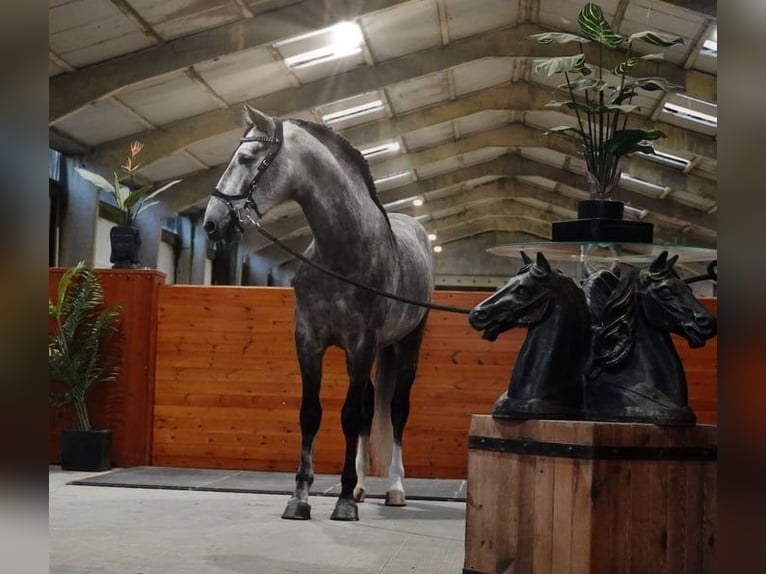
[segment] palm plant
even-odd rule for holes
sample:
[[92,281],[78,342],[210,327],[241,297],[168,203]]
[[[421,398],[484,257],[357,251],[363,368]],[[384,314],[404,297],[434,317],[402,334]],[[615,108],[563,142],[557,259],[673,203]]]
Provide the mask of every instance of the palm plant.
[[118,364],[104,356],[104,344],[108,337],[116,333],[120,306],[114,306],[103,309],[103,290],[97,275],[85,267],[83,261],[65,272],[59,284],[56,302],[48,301],[49,316],[55,323],[54,333],[49,336],[49,370],[52,379],[63,383],[69,387],[68,391],[61,393],[51,393],[50,400],[57,406],[72,403],[78,416],[79,430],[92,430],[86,402],[88,394],[95,385],[116,380],[119,368]]
[[[535,70],[550,76],[561,73],[566,81],[556,88],[567,93],[568,99],[549,102],[545,107],[558,108],[564,107],[574,110],[578,127],[558,126],[548,131],[574,138],[586,161],[591,197],[595,199],[607,199],[620,180],[619,162],[622,157],[633,152],[655,153],[650,142],[667,136],[660,130],[626,129],[628,117],[639,109],[632,102],[639,90],[671,92],[682,89],[660,77],[629,78],[626,73],[644,61],[662,59],[662,53],[637,56],[632,54],[635,40],[642,40],[652,45],[666,47],[684,43],[684,39],[650,31],[637,32],[627,37],[615,33],[604,16],[603,10],[595,3],[587,3],[577,16],[581,35],[554,32],[535,34],[530,37],[543,44],[578,43],[580,54],[536,60]],[[625,52],[625,59],[609,70],[619,81],[610,83],[604,77],[603,59],[605,50]],[[594,71],[586,64],[583,44],[596,42],[598,61]]]
[[143,148],[143,144],[137,141],[131,142],[130,151],[126,163],[121,169],[125,175],[120,176],[117,172],[113,172],[113,182],[110,182],[99,174],[83,168],[76,168],[76,172],[82,177],[90,182],[98,188],[112,194],[115,198],[116,207],[123,213],[123,225],[132,226],[139,214],[150,207],[159,203],[155,198],[162,192],[175,185],[182,180],[174,180],[153,191],[154,185],[145,185],[134,189],[130,189],[136,173],[141,166],[138,156]]

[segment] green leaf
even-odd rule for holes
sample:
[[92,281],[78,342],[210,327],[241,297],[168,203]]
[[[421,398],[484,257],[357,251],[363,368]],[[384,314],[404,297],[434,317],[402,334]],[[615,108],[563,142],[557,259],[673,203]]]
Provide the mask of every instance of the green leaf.
[[674,92],[683,90],[683,86],[668,82],[665,78],[657,77],[647,77],[643,78],[638,78],[625,83],[624,89],[630,89],[639,88],[648,91],[655,91]]
[[130,195],[131,191],[129,187],[125,185],[120,185],[119,187],[118,202],[118,206],[122,209],[126,211],[128,210],[127,205],[126,207],[126,202]]
[[570,100],[564,101],[553,101],[546,104],[545,103],[545,107],[554,108],[560,108],[563,106],[573,109],[579,110],[584,112],[587,114],[596,113],[597,109],[593,108],[581,103]]
[[604,16],[603,11],[599,6],[593,3],[587,3],[582,9],[578,16],[578,21],[581,30],[585,36],[609,48],[614,49],[624,42],[624,38],[614,32]]
[[153,201],[146,203],[142,203],[140,207],[136,210],[136,212],[134,216],[134,219],[138,217],[138,215],[146,209],[160,203],[159,201]]
[[591,73],[590,69],[585,66],[585,57],[582,53],[578,55],[551,58],[540,60],[535,60],[534,72],[544,72],[548,78],[556,73],[560,73],[574,71],[586,75]]
[[113,194],[115,193],[115,189],[113,185],[103,177],[98,174],[83,168],[76,167],[75,170],[82,178],[87,180],[98,188]]
[[613,74],[622,75],[645,60],[659,60],[664,59],[664,54],[658,53],[653,54],[637,57],[633,56],[629,57],[625,60],[610,70]]
[[641,108],[637,105],[625,104],[620,105],[618,104],[607,104],[602,107],[606,110],[613,111],[619,111],[627,114],[638,110]]
[[126,209],[130,209],[134,205],[147,193],[152,190],[153,185],[147,185],[130,192],[124,203]]
[[664,133],[658,130],[652,130],[629,129],[625,130],[617,130],[610,139],[604,143],[606,152],[611,154],[616,157],[620,157],[629,153],[636,151],[642,151],[645,146],[641,142],[655,140],[665,137]]
[[146,202],[152,199],[162,192],[179,183],[183,180],[178,179],[169,182],[165,184],[152,193],[146,197]]
[[568,84],[564,83],[557,86],[557,89],[567,89],[571,88],[574,92],[589,90],[599,92],[608,87],[607,81],[599,80],[592,78],[584,77],[573,81]]
[[641,39],[652,45],[667,47],[677,44],[685,45],[685,42],[683,38],[652,31],[644,31],[632,34],[628,39],[628,43],[632,43],[635,39]]
[[556,126],[546,131],[545,134],[559,134],[564,136],[573,137],[581,143],[585,144],[589,140],[588,136],[576,128],[568,126]]
[[529,37],[536,40],[542,44],[550,44],[554,43],[561,44],[572,42],[577,42],[582,44],[591,42],[590,40],[577,35],[565,33],[551,32],[546,33],[542,33],[530,35]]

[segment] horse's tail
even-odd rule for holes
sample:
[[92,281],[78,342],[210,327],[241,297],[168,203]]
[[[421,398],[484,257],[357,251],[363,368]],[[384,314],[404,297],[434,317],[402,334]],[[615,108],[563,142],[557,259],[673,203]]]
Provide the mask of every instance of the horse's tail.
[[391,404],[396,385],[396,366],[394,348],[390,346],[383,349],[378,353],[377,362],[377,371],[375,380],[374,407],[374,413],[371,431],[371,451],[373,463],[373,473],[382,476],[387,475],[392,454],[393,442],[393,428],[391,420]]

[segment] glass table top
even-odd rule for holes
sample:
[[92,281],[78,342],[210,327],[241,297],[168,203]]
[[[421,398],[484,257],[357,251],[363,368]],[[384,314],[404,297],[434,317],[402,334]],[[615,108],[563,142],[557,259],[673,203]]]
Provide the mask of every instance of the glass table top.
[[672,244],[626,243],[597,243],[535,241],[531,242],[521,242],[495,246],[487,249],[489,253],[502,256],[521,259],[521,250],[532,258],[540,250],[548,260],[562,262],[566,261],[596,264],[608,264],[616,261],[632,264],[649,264],[663,251],[668,251],[670,256],[677,255],[679,263],[706,262],[717,260],[717,249],[704,247]]

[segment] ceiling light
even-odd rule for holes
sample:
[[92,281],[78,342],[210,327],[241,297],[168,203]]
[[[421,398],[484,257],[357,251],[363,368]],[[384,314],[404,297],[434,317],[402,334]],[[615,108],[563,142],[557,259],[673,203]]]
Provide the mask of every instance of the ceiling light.
[[383,144],[375,146],[362,150],[361,151],[362,155],[367,159],[398,152],[400,149],[400,145],[398,141],[393,140]]
[[423,198],[417,197],[412,202],[414,206],[418,207],[422,206],[424,202]]
[[387,182],[404,177],[409,175],[409,171],[400,171],[402,172],[397,172],[393,174],[387,175],[373,181],[375,184],[379,184]]
[[437,239],[437,235],[435,233],[431,233],[428,235],[428,239],[431,241],[435,241]]
[[689,160],[684,158],[663,152],[655,148],[654,153],[649,153],[639,152],[639,154],[651,159],[653,159],[661,163],[675,167],[685,168],[690,164]]
[[709,38],[704,41],[701,51],[701,53],[708,56],[717,57],[717,27],[714,27]]
[[284,58],[285,64],[291,69],[306,67],[349,56],[360,53],[363,39],[361,29],[357,24],[350,22],[341,22],[331,27],[274,43],[275,47],[283,49],[287,52],[291,51],[289,47],[302,44],[306,47],[318,44],[316,39],[328,41],[325,45],[307,50]]
[[[663,109],[666,112],[682,118],[714,127],[717,127],[717,117],[694,110],[693,109],[669,102],[664,104]],[[691,98],[686,98],[691,101],[697,101],[707,106],[717,107],[715,105]]]
[[375,112],[383,109],[384,105],[381,99],[376,100],[334,112],[323,115],[322,119],[324,123],[328,124]]
[[436,245],[435,247],[434,245],[433,251],[437,253],[441,253],[442,251],[442,246],[438,245]]
[[665,186],[658,185],[639,177],[633,176],[627,173],[621,173],[621,179],[636,184],[641,187],[649,189],[661,193],[665,191]]

